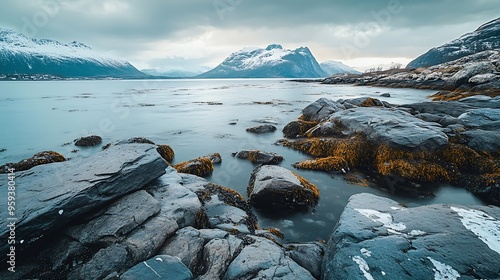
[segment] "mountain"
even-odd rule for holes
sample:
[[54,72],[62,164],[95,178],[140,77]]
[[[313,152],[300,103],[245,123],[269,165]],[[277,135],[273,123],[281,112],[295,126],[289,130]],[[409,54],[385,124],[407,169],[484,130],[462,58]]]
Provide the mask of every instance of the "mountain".
[[201,68],[204,70],[197,70],[199,71],[194,70],[174,69],[167,70],[149,69],[141,69],[141,72],[145,73],[149,75],[156,76],[168,77],[187,78],[194,77],[203,73],[209,70],[210,70],[210,68],[204,67]]
[[0,28],[0,74],[47,74],[71,78],[80,77],[88,77],[143,78],[148,76],[140,71],[126,61],[110,58],[99,54],[95,52],[87,45],[74,41],[65,45],[55,40],[45,39],[33,39],[8,29]]
[[457,39],[450,42],[439,47],[433,48],[409,63],[406,67],[411,68],[427,67],[451,61],[473,54],[488,50],[499,49],[500,47],[500,18],[496,19],[484,24],[474,31],[466,34]]
[[334,61],[327,61],[325,62],[320,63],[320,67],[329,75],[340,74],[346,73],[349,74],[358,74],[362,73],[340,62]]
[[264,49],[260,48],[245,48],[239,51],[233,53],[215,68],[196,77],[199,78],[312,78],[325,77],[329,76],[320,66],[310,51],[307,47],[301,47],[294,50],[284,49],[281,45],[273,44]]

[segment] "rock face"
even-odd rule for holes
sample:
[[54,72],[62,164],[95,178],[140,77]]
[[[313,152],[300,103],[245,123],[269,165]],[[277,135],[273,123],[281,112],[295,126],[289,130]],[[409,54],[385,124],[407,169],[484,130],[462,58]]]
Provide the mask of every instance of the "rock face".
[[342,131],[349,134],[362,133],[375,142],[380,142],[385,143],[392,147],[407,149],[423,149],[432,150],[442,148],[448,144],[448,137],[441,130],[440,126],[432,123],[426,122],[416,118],[410,114],[401,110],[397,110],[372,107],[374,108],[356,108],[342,111],[332,114],[329,119],[334,122],[340,122],[346,129]]
[[468,33],[453,41],[439,47],[433,48],[426,53],[416,58],[407,65],[407,68],[427,67],[447,62],[461,58],[465,56],[473,54],[487,50],[491,50],[500,48],[500,18],[496,19],[484,24],[474,31],[475,32]]
[[[446,205],[435,205],[412,208],[404,208],[394,201],[368,194],[359,194],[351,197],[329,241],[323,264],[323,279],[441,279],[491,279],[500,277],[498,270],[500,263],[498,257],[500,250],[500,237],[497,233],[500,229],[500,208],[478,206],[470,207]],[[414,217],[426,217],[420,220]]]
[[247,132],[249,132],[257,134],[271,133],[275,131],[276,131],[277,128],[275,126],[271,125],[259,125],[261,126],[251,127],[246,129]]
[[244,150],[231,154],[234,156],[241,159],[247,159],[254,163],[273,164],[279,164],[283,159],[283,157],[275,153],[271,152],[267,152],[256,150]]
[[264,165],[255,169],[251,176],[247,193],[251,203],[256,207],[270,209],[276,208],[293,209],[306,209],[317,204],[319,197],[319,192],[317,188],[306,180],[289,170],[278,166]]
[[[26,186],[17,190],[17,199],[21,201],[29,201],[30,203],[20,203],[16,210],[20,218],[17,223],[18,229],[16,233],[24,239],[24,243],[18,249],[29,245],[46,233],[61,227],[79,215],[92,210],[121,195],[139,189],[149,182],[165,173],[166,163],[156,151],[154,146],[142,144],[136,145],[131,144],[115,146],[88,159],[76,159],[66,162],[40,166],[28,171],[17,173],[16,184]],[[8,233],[5,220],[3,221],[0,236],[6,237]],[[6,250],[7,243],[0,248]],[[6,207],[3,201],[1,205]]]

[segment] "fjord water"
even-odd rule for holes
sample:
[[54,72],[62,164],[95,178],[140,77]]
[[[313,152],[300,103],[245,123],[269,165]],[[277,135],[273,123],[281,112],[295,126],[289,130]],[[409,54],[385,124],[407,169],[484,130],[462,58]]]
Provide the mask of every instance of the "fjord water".
[[[257,166],[247,161],[233,158],[230,153],[245,149],[256,149],[274,152],[283,155],[285,159],[280,165],[293,170],[319,187],[321,199],[313,212],[271,216],[256,212],[261,228],[276,227],[282,230],[287,241],[308,241],[328,238],[350,196],[357,193],[366,192],[388,197],[411,206],[439,203],[485,204],[464,189],[444,185],[436,189],[434,197],[400,197],[379,189],[349,184],[341,176],[312,171],[294,170],[292,163],[309,158],[307,155],[273,144],[283,137],[281,130],[286,124],[299,116],[302,108],[321,97],[335,100],[367,96],[378,98],[394,104],[401,104],[425,101],[427,96],[435,92],[422,90],[323,85],[314,83],[300,83],[277,79],[227,79],[222,80],[143,80],[122,81],[116,80],[82,81],[0,82],[0,110],[2,117],[0,139],[0,149],[7,149],[0,153],[0,165],[21,160],[41,151],[52,150],[62,153],[68,158],[85,157],[101,150],[101,146],[88,148],[75,147],[71,140],[94,133],[103,137],[103,144],[133,137],[145,137],[159,144],[169,144],[176,152],[174,163],[217,152],[222,155],[222,163],[215,166],[215,171],[207,180],[236,190],[246,197],[246,189],[251,172]],[[262,124],[273,123],[278,129],[275,133],[260,135],[246,133],[245,128]],[[390,98],[379,97],[383,93],[390,93]]]

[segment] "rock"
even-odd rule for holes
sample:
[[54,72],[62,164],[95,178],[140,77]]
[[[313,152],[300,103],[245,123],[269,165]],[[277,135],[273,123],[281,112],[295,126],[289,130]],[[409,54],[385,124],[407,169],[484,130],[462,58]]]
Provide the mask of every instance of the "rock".
[[230,246],[228,241],[224,239],[213,239],[204,246],[203,253],[203,261],[207,271],[196,279],[203,280],[222,279],[227,268],[232,258],[230,250]]
[[92,220],[82,225],[73,227],[69,231],[69,235],[84,245],[98,245],[102,246],[117,242],[147,219],[160,211],[160,203],[144,190],[140,190],[130,195],[127,195],[111,205],[103,214]]
[[340,123],[345,129],[343,129],[344,134],[348,134],[352,135],[361,132],[371,140],[378,143],[383,143],[395,148],[418,150],[432,150],[442,148],[448,144],[448,137],[441,130],[440,126],[434,123],[425,122],[403,111],[398,110],[374,107],[356,108],[335,113],[330,116],[330,121],[336,124]]
[[476,109],[469,110],[458,117],[462,124],[468,127],[479,127],[491,125],[494,122],[500,122],[500,109],[484,108]]
[[414,116],[416,117],[423,120],[423,121],[430,122],[434,122],[439,123],[442,118],[447,115],[439,114],[438,116],[437,114],[425,113],[419,113]]
[[475,107],[463,102],[451,101],[435,101],[433,102],[425,102],[402,105],[399,107],[405,108],[409,108],[416,112],[421,113],[428,113],[438,115],[448,115],[453,117],[457,117],[464,113],[468,110],[475,109]]
[[242,159],[247,159],[254,163],[273,164],[279,164],[283,159],[283,157],[275,153],[271,152],[267,152],[256,150],[244,150],[231,154],[235,157]]
[[65,157],[57,152],[51,151],[43,151],[45,152],[40,152],[31,157],[32,158],[25,159],[17,163],[8,163],[0,167],[0,173],[8,173],[8,168],[14,168],[16,172],[28,170],[36,166],[41,165],[58,162],[62,162],[66,161]]
[[171,256],[165,255],[158,255],[146,261],[141,262],[124,273],[120,277],[121,280],[153,279],[161,278],[171,280],[193,280],[193,275],[189,269],[180,261],[176,258]]
[[303,135],[311,128],[317,125],[319,123],[314,121],[295,120],[287,124],[282,130],[285,137],[290,138],[295,138],[299,137]]
[[203,252],[204,240],[200,235],[199,231],[191,227],[188,227],[178,230],[174,237],[167,241],[161,249],[160,248],[159,254],[164,255],[168,255],[173,256],[179,258],[184,265],[189,268],[192,272],[196,272],[200,268],[202,252]]
[[306,209],[317,204],[319,197],[319,192],[317,188],[306,180],[289,170],[278,166],[264,165],[255,169],[251,175],[247,193],[251,204],[259,208],[272,209]]
[[153,256],[160,248],[168,238],[174,235],[178,228],[177,224],[174,220],[166,218],[160,216],[156,216],[147,221],[131,233],[124,242],[132,256],[134,263],[140,262]]
[[383,93],[379,95],[382,97],[388,97],[386,98],[391,97],[391,94],[389,93]]
[[[456,279],[460,277],[467,279],[487,279],[498,278],[498,255],[500,251],[500,237],[497,233],[500,226],[500,207],[476,206],[432,205],[413,208],[405,208],[392,200],[364,193],[351,196],[329,241],[323,261],[322,279],[384,279],[432,279],[439,278]],[[414,217],[427,217],[424,219],[418,219]]]
[[319,242],[315,242],[313,243],[293,243],[284,245],[286,252],[285,254],[288,256],[298,264],[310,272],[315,279],[320,279],[321,275],[321,265],[326,247],[325,245]]
[[[18,201],[27,201],[31,203],[19,203],[15,209],[18,216],[16,235],[23,238],[24,242],[15,247],[19,250],[31,245],[41,237],[49,235],[54,231],[63,227],[77,218],[101,207],[113,200],[143,187],[148,183],[164,174],[167,164],[156,151],[156,147],[152,145],[138,144],[128,144],[115,146],[87,158],[80,158],[65,162],[39,166],[27,171],[16,173],[16,185],[25,187],[16,189],[16,196]],[[9,233],[6,220],[0,222],[1,227],[0,236],[5,239]],[[0,205],[6,209],[7,200],[3,200]],[[1,250],[7,250],[7,243],[1,246]]]
[[471,148],[477,151],[484,151],[492,153],[500,151],[500,133],[497,131],[488,131],[478,129],[474,130],[471,130],[459,133],[466,141],[466,145]]
[[468,64],[460,70],[451,77],[448,82],[457,87],[468,82],[473,77],[480,74],[487,74],[492,73],[495,69],[493,65],[489,62],[473,62]]
[[261,126],[251,127],[246,129],[247,133],[248,132],[259,134],[270,133],[276,131],[277,128],[273,125],[259,125]]
[[115,145],[132,144],[149,144],[154,145],[156,144],[152,141],[146,138],[142,137],[136,137],[125,140],[117,141],[118,142],[110,143],[106,144],[102,149],[104,150],[110,147]]
[[469,83],[478,84],[482,84],[490,82],[490,81],[498,78],[499,76],[496,74],[490,73],[486,73],[488,74],[479,74],[472,77],[468,80]]
[[68,279],[101,279],[112,273],[122,269],[131,264],[131,258],[125,246],[121,244],[114,244],[110,246],[102,249],[94,255],[90,261],[71,271],[68,276]]
[[307,160],[293,164],[293,167],[300,169],[320,170],[327,171],[343,171],[345,174],[349,167],[347,162],[344,158],[338,157],[327,157],[323,158],[320,158]]
[[157,150],[160,155],[169,163],[171,163],[175,155],[175,152],[169,145],[163,144],[157,146]]
[[195,159],[179,163],[174,165],[174,167],[178,172],[192,174],[197,176],[201,176],[201,177],[210,175],[213,172],[214,168],[212,161],[209,159],[204,157],[200,157]]
[[[196,194],[184,186],[183,185],[185,181],[177,172],[174,168],[168,167],[166,170],[166,174],[162,176],[157,180],[151,183],[148,187],[152,196],[160,202],[160,211],[159,215],[166,218],[173,219],[176,221],[180,228],[188,226],[194,226],[197,214],[201,211],[202,206]],[[206,180],[198,177],[202,183],[207,184]]]
[[228,280],[251,279],[315,279],[307,270],[300,266],[283,252],[283,250],[270,240],[259,237],[250,237],[256,241],[252,245],[247,245],[231,263],[228,268],[224,278]]
[[210,159],[210,161],[214,164],[218,164],[222,162],[222,158],[220,154],[218,153],[214,153],[210,154],[203,157]]
[[224,239],[229,236],[229,233],[226,231],[218,229],[199,229],[200,237],[202,237],[205,241],[205,243],[215,238]]
[[94,146],[98,145],[102,143],[102,137],[95,135],[91,135],[93,136],[88,136],[79,138],[74,140],[74,144],[77,146]]
[[0,148],[0,153],[3,152],[7,151],[8,150],[4,148]]
[[353,105],[357,107],[384,107],[384,104],[379,100],[374,98],[368,97],[361,97],[357,98],[344,100],[343,104],[349,104]]
[[319,122],[324,120],[331,114],[346,108],[342,105],[332,100],[325,98],[321,98],[306,107],[302,110],[303,120],[308,121],[317,121]]
[[343,137],[344,135],[342,131],[342,125],[337,125],[337,124],[333,122],[326,121],[319,124],[318,124],[307,131],[305,132],[305,136],[309,137]]

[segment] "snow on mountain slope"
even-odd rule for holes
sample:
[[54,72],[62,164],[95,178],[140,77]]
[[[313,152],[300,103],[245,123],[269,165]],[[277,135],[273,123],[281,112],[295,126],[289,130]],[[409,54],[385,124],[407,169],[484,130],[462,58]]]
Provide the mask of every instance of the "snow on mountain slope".
[[55,40],[45,39],[33,39],[8,29],[0,28],[0,73],[5,74],[23,73],[24,74],[47,74],[58,75],[68,77],[94,77],[99,76],[122,77],[135,77],[146,76],[126,61],[107,57],[99,54],[94,51],[87,45],[74,41],[68,44],[64,44]]
[[328,74],[330,75],[347,73],[348,74],[358,74],[362,73],[340,62],[336,61],[326,61],[321,63],[320,64],[321,68]]
[[455,60],[473,54],[488,50],[500,49],[500,18],[497,18],[480,26],[479,28],[472,32],[466,34],[461,37],[441,46],[433,48],[424,54],[418,57],[407,65],[407,68],[427,67]]
[[201,78],[276,78],[280,77],[289,78],[306,78],[325,77],[329,75],[323,71],[310,51],[307,47],[302,47],[294,50],[284,49],[281,45],[273,44],[264,49],[258,48],[248,47],[233,53],[215,68],[205,73],[197,76]]

